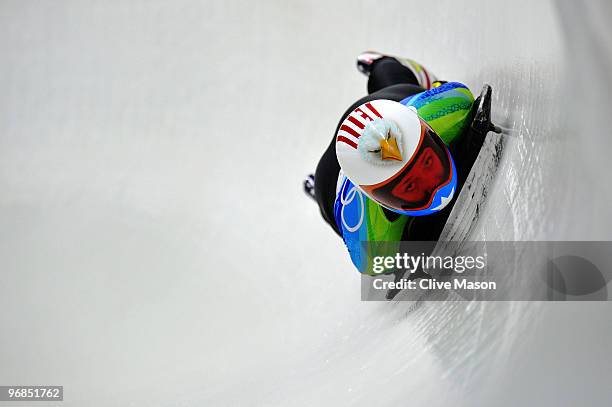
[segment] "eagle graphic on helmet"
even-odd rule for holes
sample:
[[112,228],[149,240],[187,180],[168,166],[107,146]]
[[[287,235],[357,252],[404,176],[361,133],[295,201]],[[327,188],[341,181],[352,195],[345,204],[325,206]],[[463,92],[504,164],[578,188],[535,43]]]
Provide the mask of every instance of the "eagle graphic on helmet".
[[364,103],[352,111],[339,127],[336,137],[336,151],[339,162],[344,174],[370,198],[386,208],[405,215],[416,216],[426,215],[442,210],[452,199],[456,189],[457,181],[456,168],[452,157],[445,143],[428,124],[419,117],[415,109],[391,100],[380,99]]

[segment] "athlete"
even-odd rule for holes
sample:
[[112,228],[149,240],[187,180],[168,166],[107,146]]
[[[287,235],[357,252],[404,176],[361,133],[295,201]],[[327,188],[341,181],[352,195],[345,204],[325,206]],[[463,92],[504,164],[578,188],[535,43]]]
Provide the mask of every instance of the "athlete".
[[[462,83],[439,81],[429,70],[412,60],[384,55],[376,52],[365,52],[357,58],[357,68],[368,77],[368,95],[355,102],[342,116],[329,146],[320,160],[315,173],[304,182],[305,191],[316,200],[324,219],[344,240],[353,262],[360,272],[372,275],[371,259],[373,255],[385,255],[380,250],[397,251],[400,241],[437,241],[449,215],[457,195],[479,151],[484,135],[475,141],[474,134],[466,131],[474,117],[474,96]],[[390,242],[386,245],[368,245],[368,242]]]

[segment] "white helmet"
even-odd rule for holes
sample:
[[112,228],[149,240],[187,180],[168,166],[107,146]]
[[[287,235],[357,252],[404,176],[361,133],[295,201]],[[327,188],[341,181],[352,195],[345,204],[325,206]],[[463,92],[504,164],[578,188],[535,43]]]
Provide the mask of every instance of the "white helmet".
[[427,215],[441,210],[452,200],[457,184],[457,176],[453,159],[446,145],[433,129],[419,117],[415,109],[394,101],[381,99],[364,103],[352,111],[340,126],[336,138],[336,151],[339,163],[345,175],[369,197],[388,209],[405,215],[418,216]]

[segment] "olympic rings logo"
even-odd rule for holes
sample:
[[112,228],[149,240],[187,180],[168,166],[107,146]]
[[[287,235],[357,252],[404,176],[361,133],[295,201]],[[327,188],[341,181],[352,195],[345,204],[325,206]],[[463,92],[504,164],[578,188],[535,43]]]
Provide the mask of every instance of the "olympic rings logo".
[[[340,196],[342,206],[341,213],[341,220],[344,227],[350,232],[354,232],[358,230],[361,226],[363,222],[364,218],[365,208],[364,209],[365,204],[363,195],[354,184],[344,197],[344,191],[348,183],[348,178],[344,184],[343,190]],[[354,201],[356,195],[359,199],[359,212],[360,216],[357,224],[353,226],[349,226],[346,221],[344,214],[345,207]]]

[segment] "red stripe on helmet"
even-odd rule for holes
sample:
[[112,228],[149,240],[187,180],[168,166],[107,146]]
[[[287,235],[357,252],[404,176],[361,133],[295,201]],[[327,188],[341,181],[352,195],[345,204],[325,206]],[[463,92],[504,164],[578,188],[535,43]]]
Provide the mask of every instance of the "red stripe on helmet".
[[340,128],[340,130],[342,130],[348,133],[357,138],[359,138],[361,135],[356,131],[348,126],[343,124]]
[[366,126],[358,120],[352,116],[349,115],[348,118],[348,120],[359,128],[362,129]]
[[357,149],[357,144],[353,141],[343,136],[338,136],[337,138],[337,142],[343,142],[349,145],[353,148]]
[[382,119],[383,118],[381,114],[376,110],[370,102],[369,101],[366,105],[375,115]]
[[355,109],[354,112],[358,112],[363,119],[373,120],[370,116],[359,107]]

